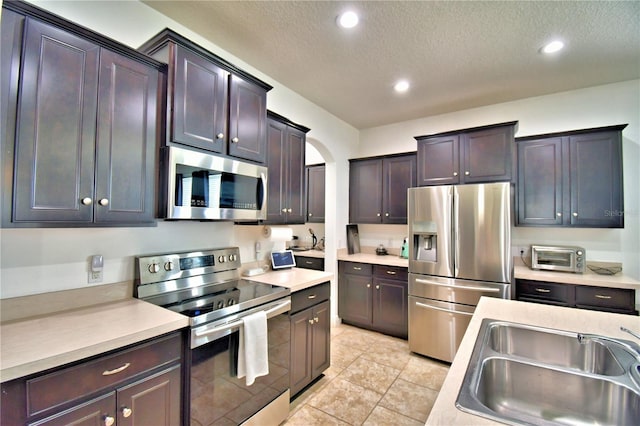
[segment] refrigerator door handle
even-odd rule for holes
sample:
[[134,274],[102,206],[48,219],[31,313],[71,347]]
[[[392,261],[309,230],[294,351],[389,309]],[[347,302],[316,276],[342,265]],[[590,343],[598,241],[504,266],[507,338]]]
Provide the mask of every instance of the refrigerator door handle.
[[452,185],[451,190],[451,204],[452,208],[451,213],[451,223],[452,227],[451,232],[451,250],[450,261],[454,262],[450,267],[454,274],[454,278],[458,276],[458,265],[460,264],[459,255],[458,225],[459,218],[458,209],[459,200],[458,195],[456,189]]
[[424,284],[435,285],[443,287],[458,289],[469,290],[483,292],[494,292],[498,293],[502,291],[498,288],[488,287],[464,286],[460,285],[454,285],[444,284],[429,280],[424,279],[416,278],[416,282],[422,283]]
[[470,316],[474,315],[471,313],[467,313],[467,312],[451,310],[430,305],[418,302],[415,302],[416,306],[418,306],[422,308],[431,309],[448,313],[456,314],[460,314]]

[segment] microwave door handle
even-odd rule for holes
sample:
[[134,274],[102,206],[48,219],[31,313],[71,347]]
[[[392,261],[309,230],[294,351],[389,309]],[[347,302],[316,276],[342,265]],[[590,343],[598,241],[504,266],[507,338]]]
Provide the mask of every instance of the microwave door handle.
[[260,178],[260,182],[261,180],[262,184],[259,188],[259,192],[258,196],[259,198],[258,202],[259,206],[258,210],[262,210],[266,201],[266,199],[265,195],[267,192],[267,178],[266,174],[262,173],[261,172]]

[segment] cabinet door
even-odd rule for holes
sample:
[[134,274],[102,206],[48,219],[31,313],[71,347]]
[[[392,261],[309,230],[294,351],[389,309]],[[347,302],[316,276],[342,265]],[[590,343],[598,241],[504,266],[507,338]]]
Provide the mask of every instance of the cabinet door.
[[459,149],[460,135],[450,135],[448,136],[436,137],[419,140],[417,144],[417,184],[421,186],[451,184],[456,184],[460,182],[459,171],[459,161],[460,163]]
[[118,390],[117,395],[117,426],[149,425],[160,426],[180,425],[181,416],[181,369],[180,364],[176,366],[140,380]]
[[19,118],[16,150],[13,221],[60,221],[92,222],[93,215],[95,137],[99,47],[95,44],[43,23],[27,18],[25,32],[19,107]]
[[304,179],[305,175],[305,134],[288,126],[286,134],[288,155],[288,174],[286,196],[287,200],[287,223],[292,224],[305,224],[305,204],[306,200]]
[[237,76],[232,75],[230,79],[229,98],[229,142],[228,155],[265,164],[266,159],[267,137],[267,126],[266,91],[260,87],[246,81]]
[[512,173],[513,126],[507,126],[466,133],[461,136],[461,182],[466,183],[490,182],[499,181],[511,181]]
[[374,286],[373,297],[373,325],[376,329],[402,337],[406,337],[408,330],[408,304],[407,282],[374,278],[373,281]]
[[407,192],[408,188],[416,186],[416,155],[409,155],[407,156],[383,158],[383,223],[398,224],[407,224],[407,201],[408,197]]
[[268,155],[267,159],[268,175],[267,206],[267,216],[266,221],[269,223],[285,223],[287,218],[286,209],[286,193],[287,189],[286,185],[288,178],[288,151],[286,148],[286,135],[287,125],[274,120],[268,120]]
[[569,162],[571,189],[570,204],[570,224],[574,226],[624,228],[624,212],[622,188],[623,179],[622,172],[621,133],[616,131],[569,136]]
[[311,365],[311,372],[313,380],[317,377],[330,366],[330,302],[326,301],[319,304],[313,308],[313,317],[314,323],[312,329],[311,342],[312,340]]
[[360,276],[344,274],[340,276],[338,288],[339,292],[338,308],[340,317],[345,321],[358,323],[366,325],[370,325],[372,321],[372,292],[371,288],[372,276]]
[[307,385],[311,380],[311,366],[309,361],[311,354],[311,330],[313,326],[313,318],[312,307],[291,316],[291,358],[290,373],[291,395],[294,395]]
[[306,185],[307,207],[307,216],[306,221],[310,223],[324,223],[325,219],[325,165],[319,166],[310,166],[306,168]]
[[211,62],[181,46],[175,44],[175,59],[174,67],[172,107],[173,112],[170,116],[171,121],[171,141],[219,153],[224,153],[226,140],[227,100],[227,87],[228,73],[221,68]]
[[114,424],[116,417],[115,413],[116,401],[116,397],[115,392],[111,392],[82,404],[56,414],[34,423],[29,423],[29,426],[94,426],[99,425]]
[[563,178],[563,145],[561,136],[556,138],[525,141],[517,143],[518,168],[517,225],[563,225],[563,198],[565,182]]
[[98,100],[98,125],[96,143],[96,163],[95,222],[152,222],[154,215],[154,186],[156,141],[156,122],[158,79],[157,71],[142,64],[106,50],[102,50],[101,57]]
[[349,219],[351,223],[382,223],[382,180],[383,172],[382,161],[378,159],[371,160],[353,161],[350,163],[349,198]]

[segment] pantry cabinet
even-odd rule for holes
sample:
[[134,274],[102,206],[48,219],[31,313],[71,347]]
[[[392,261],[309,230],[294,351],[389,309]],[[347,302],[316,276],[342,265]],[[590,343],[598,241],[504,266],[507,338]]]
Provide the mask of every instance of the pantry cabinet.
[[166,145],[176,144],[185,145],[219,154],[263,164],[266,160],[267,150],[267,125],[266,94],[273,87],[239,69],[225,60],[169,29],[165,29],[141,46],[140,50],[168,64],[168,90],[166,104],[168,121],[167,126]]
[[501,181],[511,181],[513,174],[513,147],[514,137],[517,121],[498,124],[417,137],[417,186],[452,184],[482,183]]
[[350,223],[366,223],[407,224],[407,189],[416,185],[416,155],[412,153],[380,157],[349,160],[350,164],[349,175],[349,217]]
[[516,214],[518,226],[556,226],[579,227],[624,228],[623,172],[622,161],[622,131],[627,125],[607,127],[517,138],[518,173]]
[[[179,333],[173,333],[152,340],[47,372],[8,382],[2,383],[2,424],[58,425],[81,424],[125,425],[144,424],[166,426],[182,424],[182,370],[183,336]],[[9,411],[4,407],[13,407]]]
[[[16,100],[15,116],[8,106],[8,117],[18,117],[7,124],[3,146],[8,158],[13,159],[6,170],[13,175],[13,186],[4,186],[6,206],[3,226],[83,226],[154,223],[155,155],[157,139],[158,98],[161,92],[163,65],[132,50],[114,43],[23,3],[4,2],[3,7],[3,30],[2,47],[11,53],[11,71],[3,66],[2,89]],[[7,15],[9,29],[16,29],[6,7],[23,16],[20,26],[22,39],[18,39],[15,31],[4,31],[4,20]],[[22,44],[21,54],[7,46],[10,42]]]
[[408,272],[407,268],[342,261],[339,262],[338,301],[338,313],[343,322],[403,338],[407,338],[408,332]]
[[326,282],[292,294],[292,304],[290,317],[291,323],[291,351],[290,390],[291,396],[295,397],[299,392],[322,374],[330,365],[330,283]]
[[325,223],[325,164],[317,165],[306,166],[306,182],[307,210],[306,222],[311,223]]
[[268,175],[267,218],[265,222],[269,224],[305,224],[306,215],[305,176],[305,156],[306,134],[310,129],[295,123],[275,113],[268,111],[268,154],[267,159]]

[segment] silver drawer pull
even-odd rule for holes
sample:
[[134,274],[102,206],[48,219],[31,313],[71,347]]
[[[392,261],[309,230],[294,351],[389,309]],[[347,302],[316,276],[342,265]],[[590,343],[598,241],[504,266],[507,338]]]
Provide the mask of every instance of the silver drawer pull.
[[386,273],[390,275],[396,275],[396,272],[395,271],[391,271],[387,270]]
[[306,264],[310,265],[314,263],[311,261],[305,261],[305,265]]
[[601,299],[611,299],[612,297],[613,296],[603,295],[596,294],[595,297]]
[[542,293],[550,293],[551,291],[552,290],[541,288],[536,288],[536,291]]
[[117,368],[112,370],[106,370],[101,374],[104,376],[108,376],[116,374],[121,372],[128,368],[130,365],[130,363],[126,363],[120,367]]
[[314,294],[313,295],[309,295],[308,298],[309,299],[314,299],[318,296]]
[[353,267],[354,270],[358,270],[358,271],[363,269],[360,267]]
[[115,422],[115,418],[111,416],[106,416],[102,419],[104,420],[104,425],[107,426],[112,426]]
[[462,311],[456,311],[430,305],[424,304],[419,302],[415,302],[416,306],[423,308],[435,310],[445,312],[451,314],[459,314],[467,316],[471,316],[474,314]]

